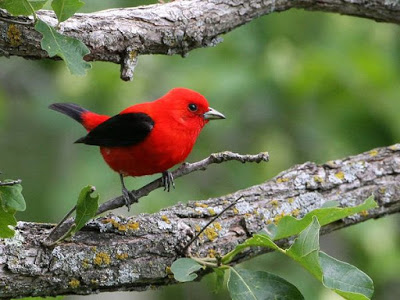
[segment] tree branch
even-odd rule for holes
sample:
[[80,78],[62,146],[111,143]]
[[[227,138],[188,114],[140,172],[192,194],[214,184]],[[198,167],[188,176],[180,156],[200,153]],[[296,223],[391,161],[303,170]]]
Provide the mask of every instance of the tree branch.
[[[137,56],[145,54],[179,54],[184,56],[190,51],[197,48],[214,46],[222,40],[219,36],[228,32],[261,16],[296,8],[314,11],[330,12],[367,18],[381,22],[400,24],[400,1],[376,0],[269,0],[265,1],[257,0],[183,0],[169,3],[119,9],[114,9],[86,14],[77,14],[61,24],[60,33],[77,38],[87,45],[91,53],[84,58],[89,61],[106,61],[121,64],[121,77],[125,80],[132,79],[134,68],[137,62]],[[0,9],[0,55],[8,56],[13,55],[37,59],[48,58],[47,54],[40,46],[41,35],[33,29],[32,18],[22,17],[12,17],[5,11]],[[56,16],[50,11],[43,10],[36,13],[38,17],[52,26],[57,26]]]
[[[206,170],[209,165],[214,164],[218,164],[224,162],[235,160],[243,163],[250,162],[254,162],[258,163],[262,161],[269,162],[269,155],[266,151],[255,155],[243,155],[236,153],[225,151],[226,152],[214,153],[208,157],[200,161],[193,163],[183,163],[179,168],[172,172],[172,175],[175,179],[199,170]],[[150,183],[143,187],[137,190],[131,191],[134,193],[138,200],[143,197],[147,196],[150,192],[163,186],[162,180],[163,179],[159,178]],[[125,201],[122,196],[120,196],[107,201],[99,207],[97,214],[98,215],[107,211],[121,207],[125,206]]]
[[[166,269],[176,258],[180,249],[214,216],[239,197],[243,198],[217,220],[218,224],[211,225],[191,246],[190,253],[195,256],[204,257],[214,252],[224,255],[253,234],[263,229],[266,224],[276,221],[284,215],[301,216],[331,200],[339,201],[342,206],[353,206],[361,203],[372,194],[380,206],[375,209],[323,227],[323,234],[339,228],[400,211],[400,143],[392,146],[376,149],[357,155],[319,165],[310,162],[295,166],[264,183],[224,196],[204,201],[176,205],[154,214],[143,214],[129,218],[111,215],[94,220],[68,242],[62,243],[52,248],[45,247],[40,243],[48,234],[54,225],[23,222],[18,223],[16,236],[12,239],[0,241],[0,298],[70,294],[88,294],[106,291],[125,290],[144,290],[154,286],[161,286],[175,282],[168,275]],[[241,259],[247,259],[262,252],[259,248],[245,251]]]

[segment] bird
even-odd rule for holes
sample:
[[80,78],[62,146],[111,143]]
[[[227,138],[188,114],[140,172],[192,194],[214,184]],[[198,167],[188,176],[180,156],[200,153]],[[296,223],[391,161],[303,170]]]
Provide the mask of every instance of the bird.
[[140,103],[132,105],[112,117],[92,112],[74,103],[52,103],[49,108],[66,115],[78,122],[87,130],[87,134],[74,142],[99,147],[101,155],[110,168],[119,174],[122,190],[123,199],[129,211],[131,203],[137,202],[137,196],[126,188],[124,178],[128,176],[136,177],[161,173],[164,190],[169,192],[171,187],[175,188],[174,179],[169,169],[185,160],[190,153],[202,129],[210,120],[225,119],[223,114],[210,107],[206,98],[198,92],[185,88],[174,88],[158,99],[151,102]]

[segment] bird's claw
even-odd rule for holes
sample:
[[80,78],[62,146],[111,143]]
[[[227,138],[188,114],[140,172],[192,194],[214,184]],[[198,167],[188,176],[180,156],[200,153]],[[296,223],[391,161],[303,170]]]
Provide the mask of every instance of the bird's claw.
[[167,171],[166,171],[162,173],[162,183],[164,186],[164,191],[170,192],[171,186],[175,189],[174,177],[173,176],[171,172]]
[[135,194],[124,187],[123,186],[122,191],[123,197],[125,204],[127,207],[128,211],[130,211],[130,207],[132,203],[134,203],[138,202],[138,198]]

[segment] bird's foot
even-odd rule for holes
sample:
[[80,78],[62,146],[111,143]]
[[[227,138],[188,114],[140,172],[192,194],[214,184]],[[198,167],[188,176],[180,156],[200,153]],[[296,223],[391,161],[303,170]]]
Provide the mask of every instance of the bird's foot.
[[174,178],[171,172],[167,171],[166,171],[162,173],[162,183],[164,186],[164,191],[170,192],[171,185],[175,190]]
[[125,204],[127,207],[128,211],[130,211],[130,207],[132,203],[134,203],[138,202],[138,198],[136,194],[134,192],[130,191],[124,187],[122,189],[122,193],[124,200]]

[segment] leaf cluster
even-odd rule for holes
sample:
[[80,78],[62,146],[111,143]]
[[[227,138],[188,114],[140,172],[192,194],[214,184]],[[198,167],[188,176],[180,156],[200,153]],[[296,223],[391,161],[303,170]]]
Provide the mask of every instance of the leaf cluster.
[[[371,299],[374,290],[373,283],[370,277],[356,267],[332,257],[320,250],[319,237],[321,225],[325,225],[357,213],[376,207],[376,203],[371,195],[361,206],[343,208],[335,207],[323,207],[310,212],[301,219],[296,219],[290,216],[283,217],[276,225],[267,226],[266,230],[254,235],[218,260],[193,258],[182,258],[175,261],[171,267],[175,279],[182,282],[194,280],[198,275],[194,273],[203,268],[212,267],[218,277],[218,283],[223,284],[224,270],[229,270],[229,275],[227,286],[233,300],[258,299],[304,299],[301,293],[293,284],[278,276],[265,271],[246,270],[239,267],[233,267],[229,265],[238,254],[249,247],[262,247],[272,249],[281,253],[294,260],[302,266],[323,284],[327,288],[332,290],[346,299],[363,300]],[[286,249],[280,247],[275,241],[294,235],[298,235],[292,245]]]
[[[90,64],[84,61],[83,57],[91,52],[89,50],[80,40],[60,34],[56,29],[38,18],[36,11],[43,8],[43,7],[49,0],[0,0],[0,8],[6,9],[11,15],[33,15],[35,22],[35,30],[41,33],[43,37],[41,43],[42,49],[46,51],[50,57],[58,56],[63,59],[71,74],[78,75],[85,75],[87,70],[91,68]],[[51,5],[58,19],[58,23],[57,27],[59,27],[60,23],[65,21],[76,13],[84,4],[84,2],[77,0],[52,0]]]

